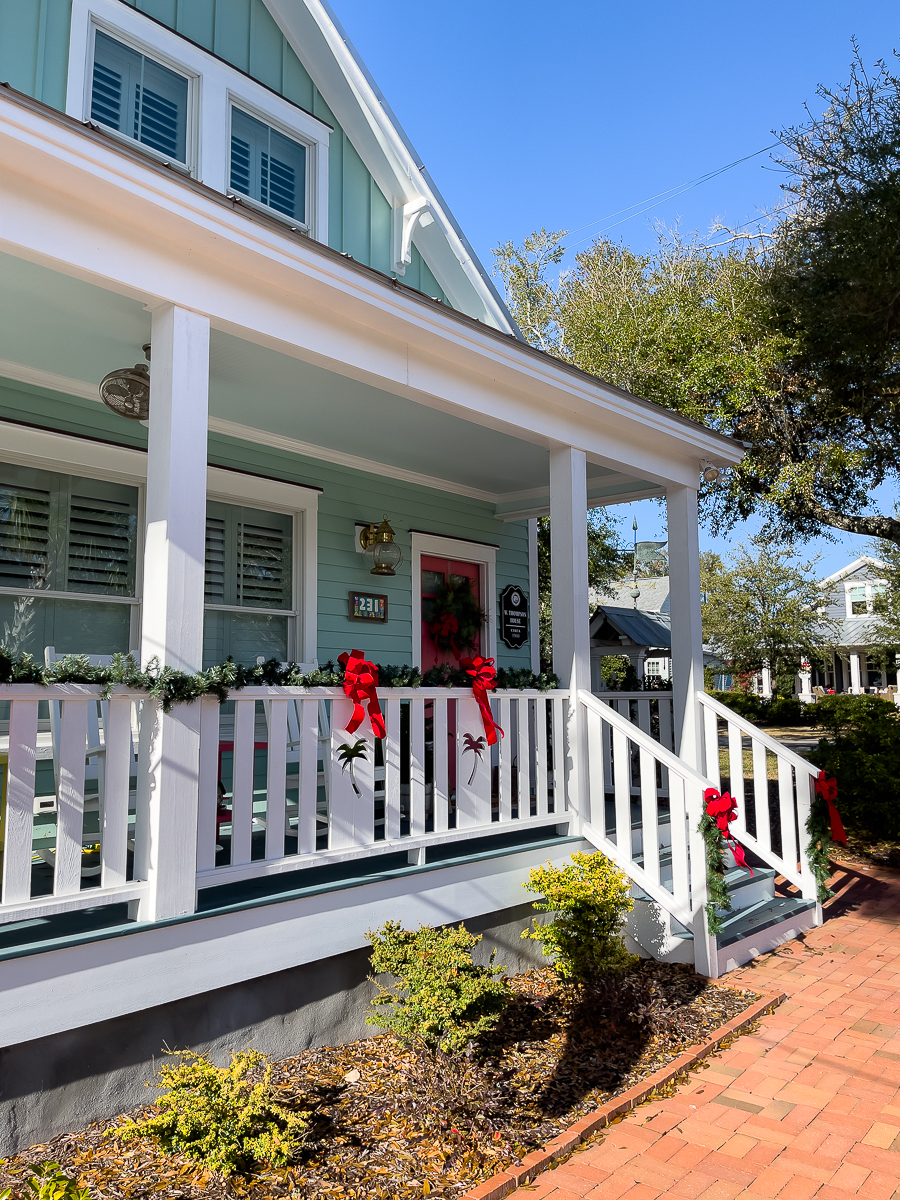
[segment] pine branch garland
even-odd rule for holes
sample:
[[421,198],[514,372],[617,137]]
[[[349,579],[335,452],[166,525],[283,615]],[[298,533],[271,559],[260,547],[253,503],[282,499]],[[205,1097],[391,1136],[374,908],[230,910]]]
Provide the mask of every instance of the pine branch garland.
[[814,796],[806,823],[806,830],[810,839],[806,851],[809,864],[816,881],[818,902],[823,903],[835,894],[827,885],[827,881],[831,874],[830,858],[831,826],[827,803],[824,797],[817,792]]
[[722,931],[722,922],[719,914],[721,910],[728,912],[732,910],[729,888],[725,880],[725,862],[724,858],[725,842],[716,822],[708,813],[704,813],[699,825],[699,830],[704,840],[706,851],[707,892],[708,898],[705,908],[709,933],[714,936]]

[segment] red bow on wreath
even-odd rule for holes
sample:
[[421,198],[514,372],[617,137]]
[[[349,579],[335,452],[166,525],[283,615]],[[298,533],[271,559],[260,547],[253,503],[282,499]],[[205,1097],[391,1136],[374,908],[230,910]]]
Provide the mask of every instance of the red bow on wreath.
[[737,814],[736,802],[729,792],[721,794],[714,788],[710,787],[705,790],[704,795],[707,815],[714,821],[718,829],[732,853],[736,864],[740,867],[746,867],[747,865],[743,849],[736,840],[730,830],[730,822],[734,820]]
[[437,639],[446,639],[454,656],[459,660],[460,654],[453,637],[459,631],[459,622],[453,614],[448,612],[442,612],[429,627],[429,631],[436,645],[440,645]]
[[847,845],[847,838],[842,821],[834,802],[837,798],[838,792],[837,781],[833,778],[826,778],[824,770],[821,770],[815,782],[815,792],[826,801],[830,820],[832,840]]
[[386,728],[376,692],[379,680],[377,666],[365,659],[362,652],[358,650],[342,653],[337,661],[345,667],[343,686],[346,696],[354,702],[354,710],[350,721],[345,728],[348,733],[354,733],[361,725],[365,716],[364,703],[368,704],[368,712],[375,737],[381,739],[386,738]]
[[494,719],[486,693],[496,686],[496,672],[493,659],[487,659],[479,655],[473,658],[464,658],[460,660],[460,666],[472,679],[473,694],[481,713],[487,744],[494,745],[498,741],[497,730],[501,737],[505,736],[504,732]]

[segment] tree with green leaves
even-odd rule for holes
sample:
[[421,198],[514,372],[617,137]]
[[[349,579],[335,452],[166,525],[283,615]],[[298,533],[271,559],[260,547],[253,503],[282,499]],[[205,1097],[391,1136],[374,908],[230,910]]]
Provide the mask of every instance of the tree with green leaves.
[[602,237],[576,256],[574,266],[552,282],[565,254],[565,232],[537,231],[516,248],[510,241],[495,250],[496,267],[512,311],[528,341],[619,387],[674,409],[749,444],[743,463],[702,490],[704,513],[715,533],[755,513],[762,515],[774,540],[787,541],[833,529],[870,535],[900,545],[900,517],[869,511],[872,489],[899,478],[894,448],[900,433],[900,80],[881,62],[869,76],[856,56],[846,88],[818,90],[826,112],[782,133],[788,202],[770,229],[713,243],[662,231],[655,252],[641,255]]
[[802,661],[819,660],[835,640],[833,624],[819,611],[824,599],[814,573],[814,562],[799,562],[790,547],[774,546],[760,537],[741,547],[726,561],[709,550],[701,555],[702,614],[704,642],[737,672],[753,672],[769,666],[777,693],[789,694],[788,683],[799,669]]

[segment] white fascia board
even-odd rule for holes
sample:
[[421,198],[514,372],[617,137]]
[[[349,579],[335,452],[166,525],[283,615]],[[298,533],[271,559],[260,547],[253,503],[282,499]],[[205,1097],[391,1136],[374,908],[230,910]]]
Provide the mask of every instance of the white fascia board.
[[883,561],[870,556],[861,556],[838,571],[820,581],[818,586],[824,588],[831,584],[838,582],[853,574],[863,567],[868,566],[883,568],[885,565]]
[[0,245],[9,252],[150,305],[167,300],[209,315],[215,327],[261,345],[550,449],[564,444],[584,449],[590,461],[653,483],[697,485],[701,458],[733,465],[745,455],[741,445],[658,406],[627,395],[436,304],[384,283],[383,278],[271,223],[234,210],[223,199],[97,135],[0,93]]
[[518,334],[504,305],[486,279],[480,266],[410,146],[327,6],[319,0],[265,0],[267,7],[377,183],[394,209],[423,200],[443,237],[443,245],[429,229],[419,229],[415,239],[425,251],[425,258],[453,305],[508,333]]

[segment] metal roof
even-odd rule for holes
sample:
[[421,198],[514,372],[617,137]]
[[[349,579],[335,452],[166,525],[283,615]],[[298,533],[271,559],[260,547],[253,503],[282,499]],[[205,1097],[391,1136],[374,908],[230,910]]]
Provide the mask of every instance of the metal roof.
[[669,648],[671,644],[671,631],[669,613],[645,613],[638,609],[604,605],[597,609],[592,619],[590,629],[592,637],[597,632],[606,618],[619,634],[626,636],[639,645],[657,648]]

